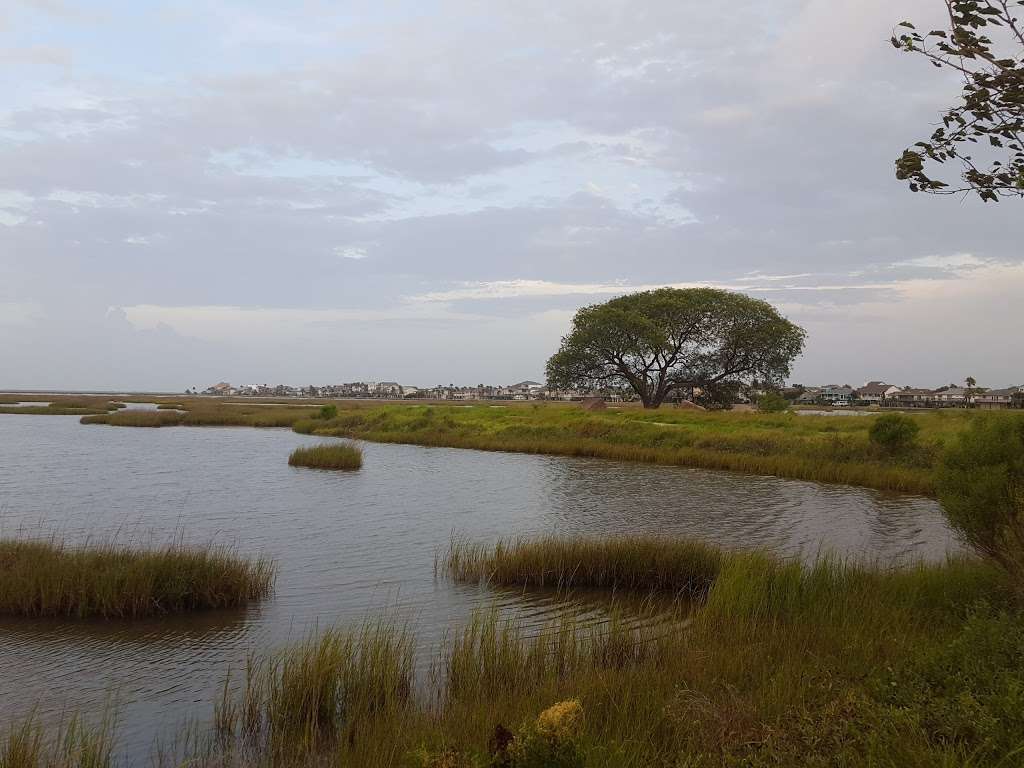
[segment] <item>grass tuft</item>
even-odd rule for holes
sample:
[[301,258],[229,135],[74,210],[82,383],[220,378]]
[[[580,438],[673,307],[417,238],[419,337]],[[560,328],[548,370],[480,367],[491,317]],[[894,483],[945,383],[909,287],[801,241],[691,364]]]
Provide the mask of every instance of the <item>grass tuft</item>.
[[337,470],[354,470],[362,467],[363,459],[362,450],[356,446],[338,443],[331,443],[295,449],[290,455],[288,462],[290,466]]
[[702,595],[709,589],[720,569],[723,555],[718,549],[697,541],[649,536],[628,536],[574,539],[553,537],[500,541],[491,548],[455,538],[440,566],[458,581],[480,581],[498,585],[511,585],[562,589],[589,588]]
[[236,607],[267,597],[273,590],[275,563],[265,558],[245,559],[222,547],[190,548],[179,545],[153,550],[105,545],[73,549],[55,541],[0,540],[0,615],[43,617],[69,617],[136,618],[192,610]]

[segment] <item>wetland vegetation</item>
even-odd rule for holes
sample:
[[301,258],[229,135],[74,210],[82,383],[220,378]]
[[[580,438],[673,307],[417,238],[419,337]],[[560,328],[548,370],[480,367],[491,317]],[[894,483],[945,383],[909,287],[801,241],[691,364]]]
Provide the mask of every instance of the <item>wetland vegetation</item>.
[[[411,632],[404,626],[374,621],[354,630],[328,629],[270,653],[252,657],[242,678],[225,680],[203,748],[189,756],[193,765],[340,765],[481,768],[485,766],[766,766],[813,765],[859,766],[1011,765],[1024,748],[1024,622],[1003,570],[972,557],[894,570],[833,561],[804,565],[757,552],[718,552],[706,593],[657,622],[631,623],[618,613],[601,625],[568,618],[531,630],[487,610],[476,614],[464,628],[450,633],[429,664],[428,682],[417,685]],[[706,547],[678,540],[555,542],[544,539],[491,548],[458,544],[446,555],[456,577],[492,576],[511,557],[517,566],[505,570],[504,584],[535,584],[540,573],[598,575],[577,581],[551,576],[562,585],[592,583],[647,592],[651,579],[608,579],[606,574],[635,574],[641,547],[661,546],[664,554],[654,583],[679,583],[679,568],[666,553],[703,563]],[[0,760],[1,765],[37,767],[45,763]]]
[[363,452],[358,446],[342,443],[326,443],[318,445],[297,448],[290,454],[288,462],[290,466],[332,470],[354,470],[362,467],[363,459]]
[[272,592],[275,570],[273,562],[265,558],[244,558],[229,550],[216,547],[192,548],[177,544],[155,549],[107,544],[70,548],[56,540],[36,541],[5,539],[0,541],[0,615],[33,617],[102,618],[135,618],[194,610],[236,607],[267,597]]

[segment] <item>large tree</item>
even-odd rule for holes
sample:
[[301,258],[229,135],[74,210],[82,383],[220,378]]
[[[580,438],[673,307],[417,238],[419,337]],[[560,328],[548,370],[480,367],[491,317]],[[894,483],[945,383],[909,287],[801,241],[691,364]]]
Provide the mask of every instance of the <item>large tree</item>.
[[[1024,11],[1024,0],[944,0],[948,10],[949,28],[920,33],[910,22],[903,22],[891,41],[895,47],[925,57],[936,67],[957,72],[963,80],[962,101],[942,114],[942,123],[927,140],[917,142],[896,161],[897,178],[908,181],[911,190],[940,194],[975,192],[985,201],[997,201],[1004,196],[1024,196],[1024,21],[1017,16]],[[932,177],[927,164],[955,163],[960,166],[961,183],[952,184]]]
[[562,339],[560,350],[547,361],[548,384],[558,388],[601,388],[626,385],[633,389],[646,408],[658,408],[673,392],[696,387],[709,394],[733,392],[754,379],[778,383],[789,374],[791,363],[804,347],[805,331],[780,315],[770,304],[738,293],[708,288],[680,289],[666,288],[623,296],[604,303],[581,308],[574,318],[572,331]]

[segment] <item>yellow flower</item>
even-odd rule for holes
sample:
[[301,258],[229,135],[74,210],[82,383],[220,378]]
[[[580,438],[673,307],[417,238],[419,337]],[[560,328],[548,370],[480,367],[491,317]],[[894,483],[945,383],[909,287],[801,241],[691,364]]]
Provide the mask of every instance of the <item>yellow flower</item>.
[[578,698],[557,703],[542,712],[536,720],[536,729],[539,734],[555,741],[562,741],[572,734],[576,729],[583,715],[583,708]]

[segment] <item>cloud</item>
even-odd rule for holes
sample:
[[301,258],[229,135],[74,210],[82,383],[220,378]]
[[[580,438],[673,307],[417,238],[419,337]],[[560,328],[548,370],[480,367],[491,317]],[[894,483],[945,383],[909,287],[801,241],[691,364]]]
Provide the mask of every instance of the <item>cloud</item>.
[[[830,380],[856,378],[868,358],[838,353],[853,347],[841,320],[855,319],[863,339],[903,339],[899,361],[926,370],[937,354],[891,328],[911,315],[887,315],[889,307],[912,307],[937,325],[971,326],[927,296],[944,290],[947,306],[991,317],[993,310],[956,303],[955,292],[999,273],[1010,285],[1024,233],[1018,208],[914,196],[893,178],[892,159],[931,127],[960,86],[886,44],[891,26],[907,15],[927,25],[938,6],[933,1],[747,0],[725,4],[655,0],[638,9],[616,0],[449,2],[412,8],[361,2],[335,7],[177,4],[172,10],[142,5],[130,15],[103,1],[89,6],[106,23],[84,27],[70,4],[42,0],[9,10],[0,34],[0,56],[44,64],[4,68],[0,81],[0,301],[42,308],[22,317],[16,340],[0,334],[0,356],[50,381],[96,382],[107,374],[61,340],[70,337],[105,363],[118,352],[83,340],[79,328],[110,334],[130,345],[153,340],[218,379],[267,369],[329,379],[340,373],[339,355],[385,367],[403,354],[411,376],[476,381],[522,370],[534,377],[577,306],[633,290],[664,286],[716,285],[766,298],[815,323],[811,375]],[[963,356],[986,353],[1008,379],[1017,364],[1003,354],[1005,339],[947,336]],[[182,375],[143,356],[116,369],[126,379]],[[272,362],[247,327],[285,351]],[[129,308],[122,321],[95,319],[108,305]],[[1002,295],[994,282],[984,289],[990,301]]]

